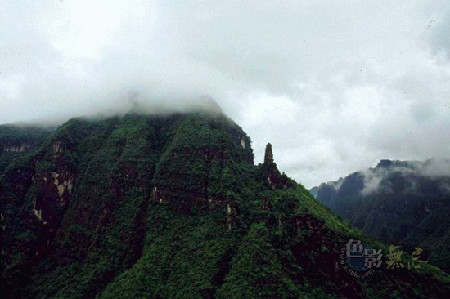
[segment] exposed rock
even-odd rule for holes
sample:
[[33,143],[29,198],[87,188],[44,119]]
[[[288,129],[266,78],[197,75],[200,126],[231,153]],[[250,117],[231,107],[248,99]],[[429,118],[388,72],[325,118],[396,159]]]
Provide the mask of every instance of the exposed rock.
[[18,145],[6,145],[3,147],[3,151],[6,152],[14,152],[21,153],[26,151],[30,147],[26,144],[22,144]]
[[35,207],[33,210],[33,213],[39,221],[40,221],[44,220],[42,218],[42,211],[41,209],[37,210]]
[[274,162],[272,151],[272,144],[268,143],[265,150],[264,161],[264,162],[263,166],[267,176],[267,183],[269,187],[273,190],[277,189],[279,186],[279,172],[277,168],[277,166]]
[[272,151],[272,147],[271,143],[268,143],[266,146],[264,158],[264,164],[269,165],[275,164],[274,163]]
[[287,189],[288,180],[286,175],[284,171],[281,176],[281,185],[283,189]]
[[155,187],[154,185],[152,192],[152,198],[154,202],[163,203],[163,199],[161,193],[161,192],[156,185]]
[[246,149],[246,142],[244,137],[241,137],[241,147],[244,149]]
[[62,145],[61,141],[55,141],[52,146],[53,157],[56,158],[61,154],[62,150]]
[[226,206],[227,222],[227,227],[229,230],[236,225],[237,219],[237,213],[236,206],[234,203],[230,202],[228,202]]

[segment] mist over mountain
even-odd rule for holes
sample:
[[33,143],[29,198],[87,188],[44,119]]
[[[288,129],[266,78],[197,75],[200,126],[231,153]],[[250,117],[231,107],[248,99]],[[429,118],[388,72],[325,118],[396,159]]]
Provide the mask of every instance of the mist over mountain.
[[381,0],[366,2],[269,1],[257,0],[218,2],[203,0],[192,2],[153,0],[41,0],[38,6],[34,1],[3,0],[0,9],[0,124],[33,121],[48,122],[59,125],[70,118],[113,112],[125,113],[134,105],[128,100],[134,97],[143,102],[158,100],[183,105],[183,99],[209,95],[253,137],[253,147],[257,158],[261,163],[267,139],[279,150],[278,164],[308,188],[370,165],[382,157],[407,160],[424,160],[430,157],[443,158],[450,156],[450,145],[442,140],[447,140],[450,127],[448,92],[450,88],[449,53],[450,6],[447,0],[397,2]]
[[324,183],[312,190],[318,199],[336,213],[367,234],[382,241],[404,246],[408,248],[420,247],[425,249],[425,253],[430,262],[448,270],[450,266],[450,224],[448,216],[450,212],[450,159],[431,159],[424,161],[402,161],[385,159],[380,161],[376,167],[353,173],[337,181]]

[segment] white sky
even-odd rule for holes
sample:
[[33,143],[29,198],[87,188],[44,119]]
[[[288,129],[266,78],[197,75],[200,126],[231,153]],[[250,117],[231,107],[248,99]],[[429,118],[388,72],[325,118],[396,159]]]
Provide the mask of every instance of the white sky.
[[64,118],[119,107],[129,94],[138,94],[141,100],[182,96],[208,95],[214,98],[224,109],[252,138],[256,161],[261,162],[265,143],[272,142],[275,160],[282,171],[309,187],[373,165],[381,158],[404,159],[449,158],[450,151],[450,3],[446,1],[264,1],[163,1],[75,0],[50,1],[2,0],[0,4],[0,123],[23,121],[54,117]]

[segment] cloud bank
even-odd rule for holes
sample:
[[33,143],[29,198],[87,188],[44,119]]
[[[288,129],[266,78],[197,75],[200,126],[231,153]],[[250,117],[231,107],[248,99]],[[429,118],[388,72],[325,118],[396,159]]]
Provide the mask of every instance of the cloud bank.
[[[383,186],[382,181],[389,181],[389,176],[394,174],[399,175],[409,184],[413,191],[417,189],[417,177],[427,177],[429,180],[434,181],[439,184],[440,191],[444,193],[450,193],[449,176],[450,178],[450,159],[429,159],[425,161],[399,161],[381,160],[377,167],[363,170],[359,172],[362,175],[364,184],[360,194],[366,196],[376,192],[385,192],[392,193],[392,186]],[[334,188],[338,190],[339,186]]]
[[363,169],[382,158],[409,160],[424,160],[431,157],[441,158],[450,156],[450,6],[447,1],[409,1],[402,3],[382,0],[376,1],[175,1],[107,0],[22,1],[4,0],[0,5],[0,123],[59,117],[63,118],[125,107],[128,99],[137,93],[143,101],[166,100],[210,95],[218,102],[226,113],[242,126],[252,138],[256,161],[262,161],[265,143],[273,143],[275,159],[280,169],[309,187],[344,175],[357,169]]

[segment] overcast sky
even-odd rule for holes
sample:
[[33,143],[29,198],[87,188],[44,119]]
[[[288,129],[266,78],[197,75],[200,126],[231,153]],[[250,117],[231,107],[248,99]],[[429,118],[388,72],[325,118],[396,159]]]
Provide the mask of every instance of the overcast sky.
[[59,116],[63,118],[91,113],[122,105],[130,95],[137,95],[142,100],[187,96],[210,95],[252,137],[256,163],[262,160],[265,143],[271,142],[278,168],[308,187],[375,165],[380,158],[423,160],[432,157],[441,158],[450,157],[450,11],[449,0],[435,1],[278,1],[250,0],[228,1],[71,0],[51,1],[1,0],[0,5],[0,123],[18,122]]

